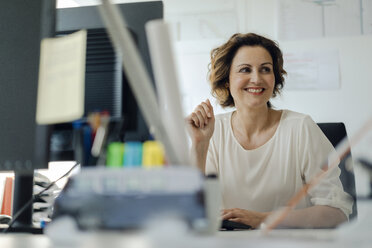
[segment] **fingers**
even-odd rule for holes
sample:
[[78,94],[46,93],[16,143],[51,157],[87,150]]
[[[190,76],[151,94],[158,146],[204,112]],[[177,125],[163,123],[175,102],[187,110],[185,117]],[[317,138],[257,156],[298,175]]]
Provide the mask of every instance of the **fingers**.
[[239,209],[233,208],[235,209],[226,209],[222,210],[222,219],[228,219],[239,218],[241,217],[241,213],[240,209]]
[[212,104],[211,106],[209,100],[208,100],[204,102],[203,101],[200,105],[198,105],[202,107],[205,113],[208,118],[211,118],[213,113],[213,109]]
[[228,220],[235,222],[243,222],[243,219],[239,218],[231,218]]
[[234,209],[225,209],[221,211],[222,219],[225,220],[229,220],[231,221],[243,223],[249,225],[254,228],[258,228],[265,218],[267,217],[268,213],[258,212],[253,211],[244,209],[236,208],[232,208]]
[[200,127],[203,128],[206,123],[205,119],[203,118],[202,114],[196,111],[195,111],[190,115],[191,123],[193,123],[196,127]]
[[242,209],[236,208],[233,208],[229,209],[225,209],[221,210],[222,215],[223,214],[227,214],[227,213],[240,211]]
[[208,117],[214,117],[214,112],[213,107],[208,98],[206,101],[207,106],[208,105],[210,113],[211,116]]
[[206,125],[208,124],[208,118],[207,114],[204,109],[201,103],[195,110],[196,111],[194,111],[199,121],[199,126],[202,128]]
[[232,212],[228,212],[228,213],[223,214],[221,218],[225,220],[226,220],[230,219],[234,217],[234,214]]
[[194,111],[190,116],[189,119],[191,119],[196,127],[204,128],[209,123],[209,119],[214,117],[213,108],[209,100],[205,100],[207,101],[203,102],[196,107]]

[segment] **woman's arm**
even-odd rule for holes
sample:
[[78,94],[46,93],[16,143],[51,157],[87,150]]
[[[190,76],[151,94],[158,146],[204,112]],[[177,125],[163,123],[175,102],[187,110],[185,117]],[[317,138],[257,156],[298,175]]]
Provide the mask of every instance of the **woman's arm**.
[[192,163],[198,167],[204,174],[205,171],[206,161],[208,150],[209,145],[209,141],[207,142],[201,142],[196,144],[193,142],[191,149],[191,157]]
[[342,210],[329,206],[321,205],[314,206],[302,209],[292,210],[285,219],[281,222],[280,227],[291,227],[312,228],[330,228],[335,227],[344,222],[348,220]]
[[192,161],[204,174],[205,170],[206,160],[207,156],[210,138],[212,137],[214,130],[214,126],[215,120],[212,106],[208,99],[197,106],[195,110],[186,118],[188,129],[192,141],[191,154]]
[[[339,209],[333,207],[320,205],[310,207],[291,211],[286,218],[280,223],[279,227],[294,228],[329,228],[334,227],[348,220],[343,212]],[[222,214],[222,218],[225,219],[250,225],[254,228],[259,228],[260,226],[270,214],[270,212],[259,212],[236,208],[232,209],[227,209],[223,210]]]
[[[306,216],[307,211],[313,211],[309,213],[315,215],[309,218],[314,218],[313,223],[314,227],[318,227],[315,223],[319,223],[320,227],[333,227],[348,219],[347,216],[352,213],[353,199],[344,190],[340,178],[341,169],[337,165],[335,168],[327,170],[327,174],[308,191],[308,196],[313,206],[307,209],[297,210],[291,213],[294,217],[288,216],[288,225],[295,222],[294,218],[299,214],[306,213],[301,216]],[[324,134],[316,123],[308,116],[303,120],[299,137],[300,146],[299,144],[298,157],[302,156],[302,160],[299,161],[302,179],[304,184],[310,183],[315,178],[323,172],[328,157],[328,166],[334,163],[336,158],[339,163],[339,159],[329,155],[334,153],[334,148],[328,139]]]

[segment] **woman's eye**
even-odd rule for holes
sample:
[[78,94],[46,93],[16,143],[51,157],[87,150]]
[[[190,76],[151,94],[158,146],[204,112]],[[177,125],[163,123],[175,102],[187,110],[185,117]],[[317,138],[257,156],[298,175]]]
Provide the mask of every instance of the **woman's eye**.
[[251,69],[247,67],[243,67],[245,68],[242,68],[238,71],[241,72],[251,72]]
[[269,67],[264,67],[260,70],[262,70],[262,72],[266,72],[267,73],[271,72],[271,68]]

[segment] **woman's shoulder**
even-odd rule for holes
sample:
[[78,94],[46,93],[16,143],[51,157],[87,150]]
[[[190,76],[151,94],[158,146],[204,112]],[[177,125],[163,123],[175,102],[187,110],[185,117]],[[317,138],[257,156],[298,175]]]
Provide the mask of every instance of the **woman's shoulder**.
[[314,122],[310,116],[306,114],[290,110],[285,109],[283,110],[282,111],[282,122],[284,122],[286,124],[296,124],[294,125],[301,123],[314,123]]
[[281,124],[282,130],[286,130],[283,132],[289,132],[294,133],[312,135],[312,134],[321,133],[320,129],[316,123],[311,117],[310,115],[289,110],[283,110]]

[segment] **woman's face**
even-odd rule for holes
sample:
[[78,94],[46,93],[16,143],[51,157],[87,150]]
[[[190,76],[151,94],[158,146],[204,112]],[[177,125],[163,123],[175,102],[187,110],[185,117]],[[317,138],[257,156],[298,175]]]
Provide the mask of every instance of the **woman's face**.
[[229,78],[229,88],[237,108],[256,108],[265,106],[271,97],[272,96],[275,84],[275,78],[273,68],[273,61],[269,52],[264,48],[260,46],[244,46],[239,48],[232,61]]

